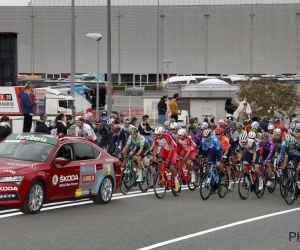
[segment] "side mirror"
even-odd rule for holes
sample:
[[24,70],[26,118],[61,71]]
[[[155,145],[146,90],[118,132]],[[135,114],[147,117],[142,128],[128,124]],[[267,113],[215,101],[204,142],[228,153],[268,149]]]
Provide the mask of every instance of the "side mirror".
[[62,157],[59,157],[54,160],[54,164],[60,164],[64,165],[68,164],[68,160],[67,159]]

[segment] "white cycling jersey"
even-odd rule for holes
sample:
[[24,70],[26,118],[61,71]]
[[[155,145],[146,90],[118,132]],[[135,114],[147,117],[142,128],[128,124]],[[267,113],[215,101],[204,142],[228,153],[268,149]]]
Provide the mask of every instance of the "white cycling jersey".
[[259,150],[259,146],[258,145],[254,139],[248,139],[246,144],[242,144],[240,141],[239,144],[240,148],[245,150],[249,152],[250,153],[254,153],[252,152],[257,151]]
[[136,127],[134,125],[130,124],[129,123],[129,127],[125,127],[123,124],[122,128],[125,130],[130,131],[131,128]]
[[75,135],[78,136],[83,137],[85,138],[90,137],[94,140],[97,140],[97,136],[95,135],[94,131],[90,126],[90,125],[84,123],[82,129],[77,126],[75,130]]

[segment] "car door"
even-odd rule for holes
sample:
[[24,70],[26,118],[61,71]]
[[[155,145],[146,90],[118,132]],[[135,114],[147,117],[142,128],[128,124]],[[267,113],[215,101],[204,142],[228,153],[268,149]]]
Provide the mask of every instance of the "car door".
[[[53,159],[53,163],[55,166],[54,170],[52,177],[52,195],[53,193],[52,199],[58,199],[71,197],[75,197],[76,193],[75,192],[79,185],[80,174],[80,170],[78,162],[74,161],[74,145],[71,143],[67,143],[60,146],[56,154]],[[69,163],[65,164],[66,165],[60,164],[55,164],[55,160],[58,156],[63,158],[68,159]]]
[[101,153],[96,149],[89,144],[83,142],[74,143],[75,155],[75,159],[77,163],[80,167],[80,177],[79,186],[76,192],[76,197],[88,196],[89,195],[94,194],[98,191],[101,180],[98,175],[102,172],[98,170],[104,169],[102,165],[98,159],[99,159]]

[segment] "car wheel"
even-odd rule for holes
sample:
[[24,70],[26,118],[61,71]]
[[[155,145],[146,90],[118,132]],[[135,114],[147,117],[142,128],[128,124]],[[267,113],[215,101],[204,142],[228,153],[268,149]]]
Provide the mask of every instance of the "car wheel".
[[39,181],[34,181],[30,186],[30,187],[26,196],[26,199],[23,205],[20,209],[21,212],[25,214],[37,214],[41,209],[44,203],[45,197],[45,192],[44,185]]
[[100,186],[98,193],[93,199],[94,203],[99,204],[105,204],[109,203],[112,197],[113,193],[113,183],[111,179],[112,178],[107,177],[105,178],[104,178]]

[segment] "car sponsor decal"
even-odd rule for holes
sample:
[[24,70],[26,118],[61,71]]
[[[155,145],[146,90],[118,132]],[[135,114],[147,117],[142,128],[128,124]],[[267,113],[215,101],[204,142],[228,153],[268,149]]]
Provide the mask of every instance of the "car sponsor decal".
[[59,185],[57,186],[61,188],[65,187],[78,186],[79,176],[77,175],[60,175],[59,177],[56,175],[54,175],[52,179],[52,183],[55,187],[58,183]]
[[16,174],[16,171],[12,170],[3,170],[3,173],[7,173]]
[[15,187],[10,186],[10,187],[5,186],[3,187],[0,186],[0,191],[18,191],[18,189],[15,185]]
[[82,188],[78,188],[77,190],[76,188],[75,195],[77,197],[81,197],[82,195]]
[[22,134],[12,134],[8,136],[6,141],[9,140],[19,140],[32,141],[45,143],[49,144],[56,145],[58,140],[55,138],[50,136],[44,135],[30,134],[24,133],[20,133]]
[[95,174],[86,174],[88,175],[83,175],[82,178],[82,183],[95,182]]
[[52,178],[52,184],[55,186],[58,184],[59,180],[58,176],[56,175],[55,174]]
[[110,165],[107,165],[107,175],[110,175],[111,173]]
[[20,167],[28,167],[33,169],[36,170],[36,164],[21,163],[5,162],[5,165],[9,166]]

